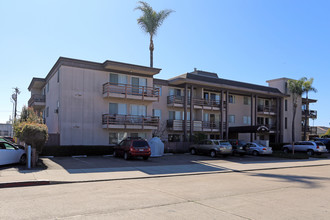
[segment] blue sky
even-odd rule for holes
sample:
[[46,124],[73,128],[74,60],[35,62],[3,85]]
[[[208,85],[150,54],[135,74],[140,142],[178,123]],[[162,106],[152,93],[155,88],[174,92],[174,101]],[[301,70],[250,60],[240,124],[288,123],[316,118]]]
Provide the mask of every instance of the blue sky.
[[[267,85],[266,80],[283,77],[298,79],[302,77],[314,77],[314,85],[319,92],[310,94],[311,98],[319,99],[311,108],[318,110],[318,119],[314,120],[315,125],[329,126],[330,121],[328,92],[330,63],[330,1],[278,0],[166,0],[147,0],[155,10],[170,9],[175,10],[161,26],[155,39],[154,66],[163,70],[155,77],[165,79],[197,69],[218,73],[219,77],[262,85]],[[10,98],[14,87],[20,88],[21,92],[18,98],[18,111],[26,104],[30,96],[27,89],[32,77],[45,77],[60,56],[99,62],[111,60],[149,66],[149,37],[141,30],[136,21],[141,13],[133,10],[137,5],[137,1],[127,0],[95,0],[91,1],[77,0],[41,0],[17,1],[0,1],[0,23],[1,27],[0,54],[1,91],[0,122],[5,123],[12,113],[12,104]]]

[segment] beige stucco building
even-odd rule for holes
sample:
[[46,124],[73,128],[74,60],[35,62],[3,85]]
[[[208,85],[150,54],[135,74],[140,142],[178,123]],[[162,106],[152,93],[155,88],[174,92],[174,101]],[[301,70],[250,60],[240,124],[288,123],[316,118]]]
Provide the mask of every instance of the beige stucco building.
[[[166,80],[158,79],[153,76],[159,73],[160,69],[110,61],[99,63],[60,57],[45,78],[33,78],[28,88],[31,93],[29,106],[42,113],[49,130],[49,137],[48,145],[70,146],[75,145],[111,145],[128,136],[138,136],[149,139],[154,135],[160,136],[164,141],[188,141],[195,134],[199,132],[206,134],[209,138],[226,139],[237,138],[252,141],[259,139],[277,143],[291,141],[292,108],[292,99],[286,88],[287,77],[267,81],[270,86],[263,86],[228,80],[220,78],[216,74],[197,70]],[[296,140],[301,140],[302,128],[301,122],[302,112],[297,110],[295,129]],[[303,102],[300,98],[298,109],[301,109]]]

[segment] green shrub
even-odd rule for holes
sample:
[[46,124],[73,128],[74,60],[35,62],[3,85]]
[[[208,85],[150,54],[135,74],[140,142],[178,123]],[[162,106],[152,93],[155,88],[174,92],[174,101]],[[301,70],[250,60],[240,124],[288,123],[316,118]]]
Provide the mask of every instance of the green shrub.
[[24,123],[20,123],[19,127],[21,127],[21,131],[19,133],[19,138],[27,144],[32,146],[36,148],[36,149],[39,154],[42,150],[42,148],[48,139],[48,129],[46,125],[44,124],[32,123],[22,122]]

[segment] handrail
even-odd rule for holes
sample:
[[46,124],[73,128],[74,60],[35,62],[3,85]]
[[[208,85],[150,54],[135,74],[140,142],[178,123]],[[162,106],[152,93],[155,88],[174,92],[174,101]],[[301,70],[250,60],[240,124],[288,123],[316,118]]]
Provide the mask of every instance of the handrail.
[[[204,106],[219,107],[220,105],[220,100],[212,100],[193,98],[193,104],[196,105]],[[167,103],[170,104],[184,104],[184,96],[181,96],[171,95],[167,97]],[[188,97],[187,104],[190,105],[191,100]]]
[[159,96],[159,88],[155,88],[146,86],[137,86],[130,84],[125,84],[108,82],[103,84],[103,94],[115,93],[119,94],[132,95],[137,95],[145,97],[154,97],[158,98]]
[[258,112],[276,112],[276,106],[274,105],[258,105],[257,108]]
[[45,102],[45,95],[37,94],[33,94],[35,95],[31,95],[30,99],[28,101],[28,105],[30,106],[35,102]]
[[159,117],[155,116],[126,115],[114,114],[103,114],[102,117],[102,124],[105,125],[134,125],[153,126],[158,126],[159,124]]

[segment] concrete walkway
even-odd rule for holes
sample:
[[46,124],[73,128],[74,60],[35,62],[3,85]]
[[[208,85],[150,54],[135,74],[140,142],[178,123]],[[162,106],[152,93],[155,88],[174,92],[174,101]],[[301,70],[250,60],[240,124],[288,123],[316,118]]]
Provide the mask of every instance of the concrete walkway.
[[[211,160],[206,157],[198,157],[186,163],[175,163],[172,165],[167,163],[163,164],[161,163],[157,164],[157,160],[162,160],[159,158],[152,158],[153,164],[144,165],[145,161],[131,161],[124,165],[120,165],[122,159],[109,157],[108,161],[118,160],[117,166],[109,167],[93,167],[87,166],[83,169],[77,168],[67,168],[62,164],[53,159],[45,158],[40,158],[47,169],[40,169],[30,170],[19,168],[0,168],[0,188],[11,187],[39,185],[86,182],[119,180],[141,178],[149,178],[190,175],[197,175],[209,173],[218,173],[235,172],[257,170],[275,169],[301,167],[308,166],[330,166],[330,159],[318,159],[312,158],[304,160],[287,160],[279,158],[278,159],[264,157],[256,161],[250,158],[236,159],[231,160],[215,159]],[[83,163],[89,163],[87,159],[70,159],[72,164],[79,162]],[[190,155],[183,156],[174,158],[174,160],[179,160]],[[167,157],[176,157],[174,156],[164,156]],[[96,161],[98,158],[94,158]]]

